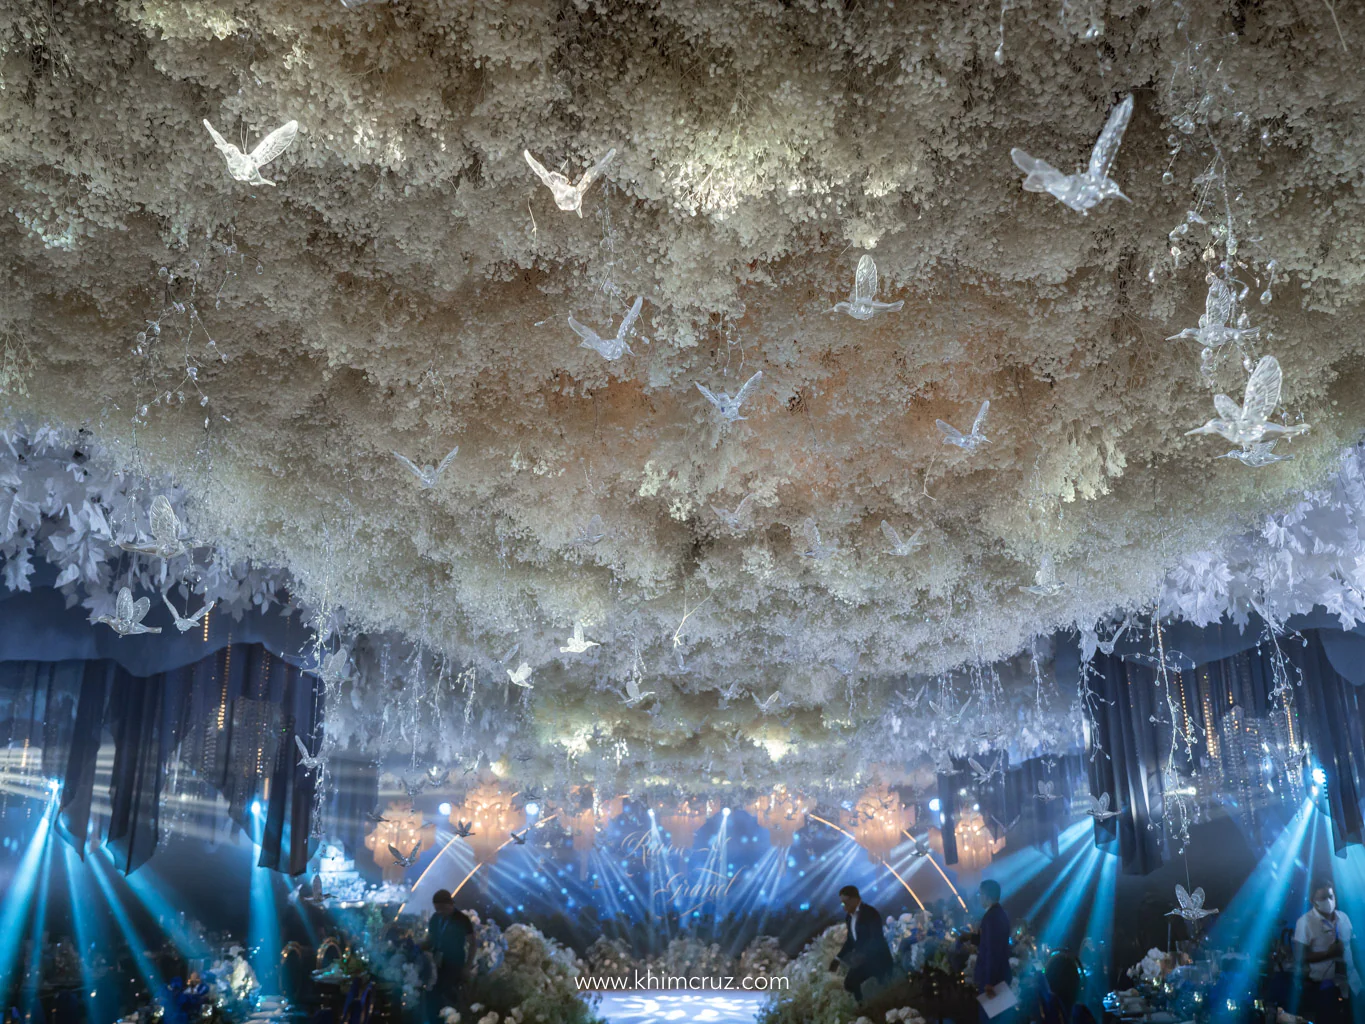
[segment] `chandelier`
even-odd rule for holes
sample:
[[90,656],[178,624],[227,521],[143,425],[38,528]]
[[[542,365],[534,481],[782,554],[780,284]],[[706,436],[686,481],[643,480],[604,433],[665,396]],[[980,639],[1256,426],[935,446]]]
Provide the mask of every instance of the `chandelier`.
[[470,847],[478,864],[491,864],[496,861],[498,851],[509,841],[512,832],[521,830],[526,824],[527,818],[524,808],[513,803],[513,794],[505,790],[495,781],[481,784],[467,793],[462,805],[452,810],[450,820],[452,824],[462,820],[472,824],[473,835],[464,840]]
[[970,872],[986,868],[1005,844],[1005,837],[994,838],[979,810],[965,810],[959,814],[954,830],[958,856],[957,864],[960,871]]
[[398,864],[389,848],[394,847],[407,858],[416,846],[419,853],[431,848],[434,842],[434,824],[424,824],[422,813],[401,802],[391,802],[380,816],[387,820],[377,823],[364,838],[364,846],[373,853],[375,864],[382,869],[384,881],[396,883],[402,881],[406,869]]
[[772,792],[759,797],[749,804],[746,808],[767,832],[772,846],[785,851],[793,844],[795,833],[805,825],[807,813],[816,806],[814,801],[804,796],[791,793],[784,784],[779,783],[773,787]]
[[905,832],[915,823],[914,807],[905,807],[897,794],[884,784],[875,784],[864,791],[850,811],[841,811],[841,824],[867,852],[872,863],[883,863],[887,861],[895,847],[906,841]]
[[669,834],[671,847],[677,851],[685,853],[691,850],[697,830],[711,817],[713,812],[710,801],[702,801],[689,798],[676,806],[674,810],[657,818],[658,825]]

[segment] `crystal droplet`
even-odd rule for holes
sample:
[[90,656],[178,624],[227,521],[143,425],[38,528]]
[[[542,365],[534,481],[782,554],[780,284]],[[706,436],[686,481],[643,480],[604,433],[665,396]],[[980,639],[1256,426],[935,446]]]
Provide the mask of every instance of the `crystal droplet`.
[[167,267],[163,266],[158,269],[158,278],[162,280],[167,279],[169,273]]
[[1259,300],[1262,305],[1269,305],[1273,298],[1272,291],[1268,288],[1259,295]]
[[993,54],[994,61],[999,65],[1003,65],[1004,61],[1004,55],[1003,44],[998,45]]
[[1248,373],[1252,372],[1254,365],[1250,357],[1244,355],[1242,361],[1244,369]]
[[1168,170],[1163,174],[1162,179],[1163,184],[1170,185],[1174,182],[1174,176],[1172,172]]
[[256,268],[256,272],[259,276],[263,274],[263,267],[259,263]]
[[147,340],[147,336],[146,332],[140,332],[136,335],[136,339],[139,344],[144,344]]

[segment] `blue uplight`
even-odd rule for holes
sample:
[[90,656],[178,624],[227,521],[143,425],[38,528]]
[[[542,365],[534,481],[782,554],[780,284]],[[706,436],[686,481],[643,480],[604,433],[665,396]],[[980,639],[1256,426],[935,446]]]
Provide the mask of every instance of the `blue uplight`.
[[1315,784],[1319,786],[1325,785],[1327,780],[1327,775],[1322,767],[1317,766],[1312,769],[1311,776]]

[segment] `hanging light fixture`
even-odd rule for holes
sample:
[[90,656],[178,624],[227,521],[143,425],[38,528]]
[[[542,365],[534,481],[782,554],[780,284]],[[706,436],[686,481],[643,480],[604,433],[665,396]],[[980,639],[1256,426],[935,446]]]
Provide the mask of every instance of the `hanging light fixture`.
[[424,823],[422,813],[401,802],[390,802],[381,815],[386,821],[377,823],[368,833],[364,840],[365,847],[372,852],[376,865],[382,869],[384,881],[396,883],[403,879],[406,869],[398,864],[389,848],[391,846],[407,857],[416,846],[419,853],[428,850],[434,844],[434,823]]
[[659,826],[669,834],[671,847],[677,851],[685,853],[691,850],[697,830],[706,822],[713,812],[711,802],[690,798],[681,802],[669,813],[660,815],[657,819]]
[[767,832],[772,846],[783,851],[790,848],[794,841],[795,833],[805,826],[807,813],[815,807],[815,801],[807,797],[790,792],[784,784],[778,783],[771,792],[760,796],[745,807]]
[[465,840],[473,852],[476,862],[480,864],[493,864],[499,851],[508,841],[512,832],[521,830],[526,824],[527,816],[524,808],[513,803],[514,794],[494,780],[482,784],[467,793],[462,804],[454,808],[450,815],[451,824],[461,821],[471,822],[473,834]]
[[867,852],[872,863],[885,863],[895,848],[905,841],[904,832],[912,827],[915,821],[914,808],[903,805],[898,794],[885,784],[874,784],[864,791],[850,811],[841,811],[841,823]]

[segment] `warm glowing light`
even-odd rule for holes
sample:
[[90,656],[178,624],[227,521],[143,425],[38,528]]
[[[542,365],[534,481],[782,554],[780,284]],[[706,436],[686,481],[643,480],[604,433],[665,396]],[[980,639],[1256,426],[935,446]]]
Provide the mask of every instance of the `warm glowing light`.
[[851,811],[841,811],[841,823],[867,852],[870,860],[876,863],[886,863],[892,852],[902,841],[903,831],[915,824],[914,808],[902,805],[899,795],[883,784],[875,784],[863,792]]
[[386,821],[378,823],[366,836],[364,842],[365,847],[372,851],[376,865],[383,870],[383,876],[386,881],[397,882],[403,879],[406,869],[397,863],[389,847],[395,848],[406,857],[417,847],[420,854],[434,845],[434,826],[424,823],[422,813],[399,802],[390,802],[381,815]]
[[785,785],[777,784],[769,794],[763,794],[745,807],[767,832],[771,845],[784,850],[792,846],[795,835],[806,823],[806,815],[815,807],[815,800],[789,792]]
[[657,819],[659,826],[669,833],[671,847],[681,852],[690,851],[694,843],[696,831],[714,814],[710,801],[703,802],[696,800],[688,799],[679,804],[672,812],[661,815]]
[[523,828],[527,821],[526,809],[513,803],[514,795],[495,782],[487,782],[466,793],[463,804],[452,811],[450,817],[452,824],[462,820],[472,823],[473,835],[464,840],[469,846],[479,864],[491,864],[496,861],[498,852],[510,841],[510,834]]

